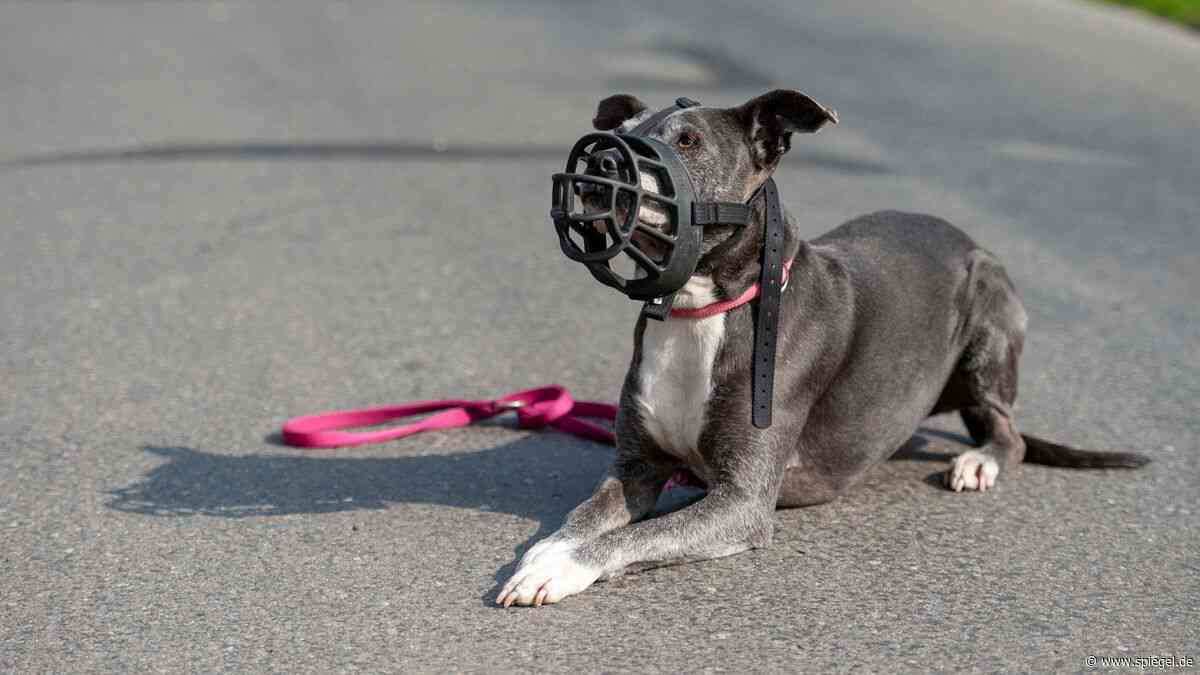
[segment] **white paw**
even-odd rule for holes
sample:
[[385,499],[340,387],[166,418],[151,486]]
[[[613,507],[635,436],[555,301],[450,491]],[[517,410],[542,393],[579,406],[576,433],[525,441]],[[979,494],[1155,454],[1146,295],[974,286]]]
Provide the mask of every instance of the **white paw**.
[[978,451],[972,450],[958,455],[952,462],[951,466],[947,473],[947,484],[954,492],[960,492],[964,489],[971,490],[985,491],[995,485],[995,481],[999,471],[999,467],[996,461],[990,457]]
[[583,591],[598,579],[602,569],[582,564],[572,556],[576,543],[549,538],[538,543],[526,552],[513,575],[504,585],[497,597],[496,603],[508,607],[514,604],[539,606],[557,602],[566,597]]

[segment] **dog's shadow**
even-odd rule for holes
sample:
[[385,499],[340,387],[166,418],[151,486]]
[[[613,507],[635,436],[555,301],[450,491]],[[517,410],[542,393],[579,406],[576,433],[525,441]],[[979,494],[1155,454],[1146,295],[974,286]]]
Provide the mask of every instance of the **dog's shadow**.
[[[400,456],[365,456],[362,451],[336,450],[297,450],[288,454],[272,453],[233,455],[177,446],[146,445],[141,450],[166,459],[134,484],[110,491],[107,506],[118,511],[163,517],[200,515],[235,518],[385,509],[389,503],[430,503],[486,511],[504,512],[544,522],[562,514],[569,504],[586,496],[612,459],[612,448],[553,433],[531,434],[489,449],[431,454],[415,443]],[[268,443],[279,445],[276,435],[267,438]]]
[[[131,485],[110,491],[106,506],[121,512],[161,517],[215,516],[228,519],[386,509],[390,503],[430,503],[476,510],[507,513],[536,521],[540,527],[530,538],[514,547],[514,560],[496,572],[497,584],[509,576],[524,551],[559,525],[566,513],[589,495],[613,458],[612,448],[555,433],[531,434],[491,448],[430,455],[416,443],[401,456],[376,457],[349,450],[296,450],[290,454],[270,453],[232,455],[179,446],[147,445],[140,449],[165,460]],[[696,498],[696,493],[684,490],[663,496],[658,511],[675,510]],[[281,445],[276,434],[265,439],[272,445]]]
[[[273,453],[230,455],[177,446],[146,445],[141,450],[166,459],[134,484],[110,491],[106,506],[121,512],[162,517],[209,516],[239,518],[385,509],[391,503],[426,503],[513,514],[540,523],[537,532],[514,548],[514,559],[495,573],[497,585],[511,574],[526,549],[558,526],[567,512],[588,496],[612,459],[612,448],[556,433],[529,434],[496,447],[441,455],[418,451],[410,455],[382,457],[348,455],[349,451],[296,451],[292,454]],[[961,443],[963,437],[923,428],[895,454],[894,459],[947,462],[953,455],[928,452],[926,435],[943,436]],[[656,515],[683,508],[704,495],[695,489],[681,489],[664,494],[656,509]],[[940,486],[942,473],[938,471],[925,481]],[[483,599],[488,603],[498,589],[493,588]],[[278,437],[268,437],[267,442],[278,444]]]

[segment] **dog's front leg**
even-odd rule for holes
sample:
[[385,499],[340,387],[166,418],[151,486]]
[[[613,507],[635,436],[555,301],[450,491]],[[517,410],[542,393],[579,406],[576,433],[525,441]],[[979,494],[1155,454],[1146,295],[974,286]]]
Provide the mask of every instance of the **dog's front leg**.
[[514,603],[523,605],[551,603],[581,591],[603,576],[614,576],[633,563],[707,559],[730,555],[770,543],[773,532],[774,497],[765,490],[760,494],[727,484],[711,486],[705,498],[681,510],[655,518],[612,529],[592,539],[574,543],[567,549],[550,551],[522,566],[501,592],[498,601],[506,606]]
[[704,498],[681,510],[609,532],[581,547],[578,556],[604,569],[604,575],[616,575],[629,566],[638,563],[655,563],[693,561],[729,556],[750,549],[769,545],[772,539],[774,506],[770,497],[753,495],[746,490],[729,485],[711,486]]
[[603,573],[574,555],[580,547],[606,533],[642,518],[654,508],[658,497],[671,472],[671,467],[652,464],[623,452],[608,474],[597,487],[592,496],[570,512],[561,528],[529,549],[522,558],[515,572],[499,593],[496,602],[505,606],[551,603],[581,591],[591,585]]

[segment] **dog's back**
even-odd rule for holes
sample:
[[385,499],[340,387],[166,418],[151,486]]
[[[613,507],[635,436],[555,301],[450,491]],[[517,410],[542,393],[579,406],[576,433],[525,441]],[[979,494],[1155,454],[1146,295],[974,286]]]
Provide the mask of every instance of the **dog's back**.
[[908,255],[925,261],[926,263],[960,269],[968,254],[980,248],[969,236],[945,220],[925,214],[886,210],[860,216],[809,242],[813,245],[833,248],[868,262],[873,266],[887,265],[894,259],[902,263]]

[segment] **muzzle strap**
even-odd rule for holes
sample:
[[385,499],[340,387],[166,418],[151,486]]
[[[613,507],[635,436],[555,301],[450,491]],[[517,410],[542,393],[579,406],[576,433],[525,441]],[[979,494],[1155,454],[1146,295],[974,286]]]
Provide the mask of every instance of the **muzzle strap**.
[[763,186],[765,202],[765,215],[763,249],[759,285],[760,293],[755,327],[752,372],[753,385],[752,394],[752,423],[759,429],[769,428],[772,422],[773,390],[779,311],[783,280],[784,216],[777,189],[773,179],[768,179]]
[[745,203],[721,202],[697,202],[692,204],[692,224],[697,226],[714,225],[726,225],[743,226],[749,223],[752,211],[750,205]]
[[628,135],[637,136],[641,136],[653,129],[664,119],[668,116],[682,109],[698,106],[698,102],[685,97],[681,97],[676,100],[674,105],[663,109],[655,113],[631,130]]

